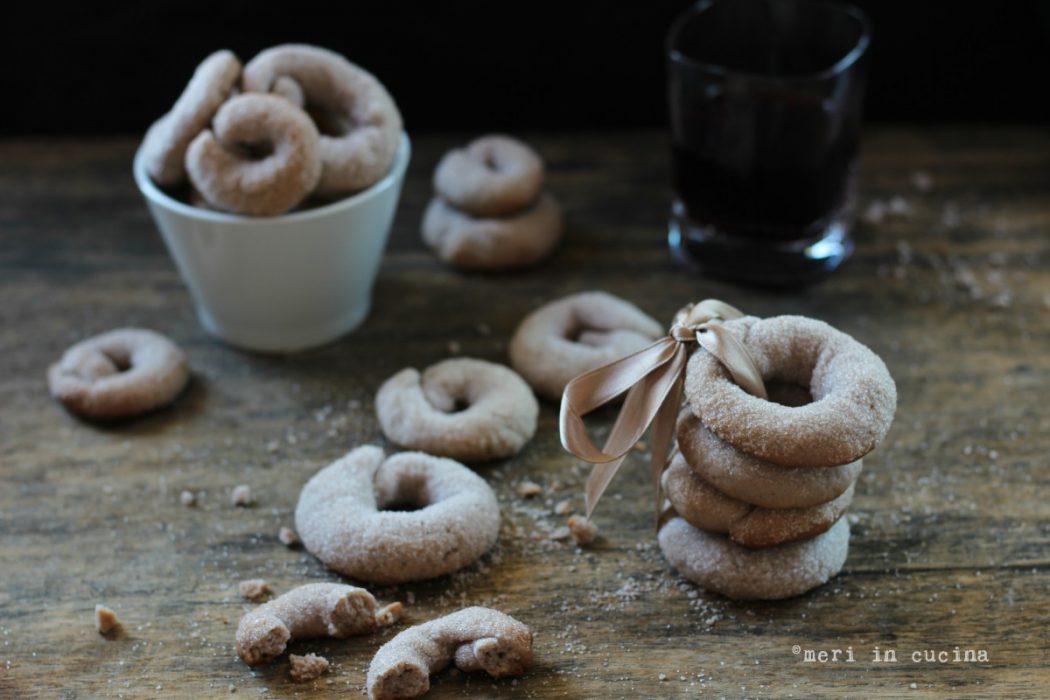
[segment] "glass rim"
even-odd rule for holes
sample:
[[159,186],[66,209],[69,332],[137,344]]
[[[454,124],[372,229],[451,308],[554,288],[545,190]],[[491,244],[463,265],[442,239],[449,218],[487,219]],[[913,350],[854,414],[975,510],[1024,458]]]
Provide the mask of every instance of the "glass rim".
[[872,29],[870,20],[865,12],[855,5],[844,2],[830,2],[826,0],[790,0],[798,4],[824,7],[850,17],[859,22],[860,36],[849,51],[831,65],[818,71],[783,75],[771,75],[734,69],[718,64],[689,57],[673,47],[684,25],[710,9],[716,4],[727,0],[699,0],[680,14],[673,23],[666,39],[667,60],[677,64],[709,72],[718,76],[739,78],[759,82],[783,83],[826,80],[841,74],[857,63],[866,52],[870,43]]

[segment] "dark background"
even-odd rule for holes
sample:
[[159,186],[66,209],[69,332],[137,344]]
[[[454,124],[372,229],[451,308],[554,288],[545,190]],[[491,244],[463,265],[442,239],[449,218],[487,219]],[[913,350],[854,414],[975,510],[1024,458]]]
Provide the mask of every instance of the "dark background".
[[[410,131],[586,129],[660,125],[665,122],[664,36],[674,17],[691,4],[690,0],[484,2],[476,0],[320,3],[306,0],[272,5],[246,1],[163,0],[143,2],[60,4],[33,1],[5,11],[0,30],[0,135],[140,132],[172,104],[199,61],[216,48],[231,48],[245,61],[266,46],[292,41],[315,43],[340,51],[384,80],[400,106]],[[949,122],[1043,122],[1050,117],[1050,0],[1010,0],[980,2],[858,1],[874,23],[866,117],[870,121]]]

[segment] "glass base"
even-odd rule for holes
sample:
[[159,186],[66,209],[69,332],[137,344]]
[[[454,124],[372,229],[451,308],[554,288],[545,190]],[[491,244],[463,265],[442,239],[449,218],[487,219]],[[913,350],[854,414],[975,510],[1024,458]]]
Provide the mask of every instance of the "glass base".
[[806,286],[825,279],[847,259],[854,249],[850,221],[845,209],[830,217],[817,234],[801,240],[784,241],[747,238],[721,231],[715,225],[701,225],[689,218],[681,201],[676,201],[672,207],[668,240],[672,254],[676,259],[708,276],[755,286],[774,287]]

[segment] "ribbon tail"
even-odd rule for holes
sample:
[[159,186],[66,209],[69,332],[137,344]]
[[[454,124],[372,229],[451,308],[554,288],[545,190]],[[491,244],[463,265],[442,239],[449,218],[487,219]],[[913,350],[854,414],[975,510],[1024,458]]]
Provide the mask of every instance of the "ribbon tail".
[[[620,466],[626,454],[638,441],[664,408],[669,396],[680,382],[687,355],[686,349],[680,345],[676,345],[674,353],[669,362],[651,372],[628,391],[624,404],[611,430],[602,453],[616,455],[615,460],[596,465],[588,479],[585,494],[587,517],[591,515],[598,501]],[[670,445],[662,445],[667,439],[666,428],[660,438],[664,459]]]
[[[670,338],[665,338],[632,355],[606,366],[579,376],[569,382],[563,393],[559,418],[560,436],[563,447],[574,456],[592,463],[606,463],[621,457],[643,434],[656,410],[645,413],[645,398],[638,399],[636,389],[641,386],[650,386],[648,379],[659,372],[670,361],[674,359],[678,344]],[[588,436],[582,416],[625,392],[629,392],[604,449],[599,450]],[[624,416],[630,416],[632,425],[637,426],[633,440],[621,440],[625,445],[618,452],[609,449],[620,442],[611,440]]]
[[[678,412],[681,405],[684,381],[681,373],[676,366],[676,379],[670,391],[661,405],[652,423],[650,467],[655,497],[655,511],[658,525],[662,503],[662,475],[667,467],[672,446],[674,442]],[[684,365],[684,356],[681,361]]]
[[613,461],[594,465],[588,477],[585,487],[585,504],[586,518],[590,518],[599,500],[626,458],[626,453]]

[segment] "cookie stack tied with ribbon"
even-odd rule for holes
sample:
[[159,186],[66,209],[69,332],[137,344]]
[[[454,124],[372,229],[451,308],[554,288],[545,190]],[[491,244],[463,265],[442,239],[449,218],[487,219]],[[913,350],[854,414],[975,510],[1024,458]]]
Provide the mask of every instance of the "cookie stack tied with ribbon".
[[561,208],[551,194],[544,189],[545,167],[539,155],[525,143],[504,135],[490,135],[476,139],[465,147],[452,150],[443,157],[435,171],[433,181],[436,193],[425,211],[422,227],[424,240],[442,260],[462,269],[497,270],[530,266],[545,258],[560,241],[563,226]]
[[[596,464],[586,487],[589,513],[630,448],[652,424],[652,471],[660,508],[659,544],[671,565],[704,588],[738,599],[778,599],[798,595],[826,582],[840,570],[848,553],[849,527],[843,515],[851,503],[862,457],[876,447],[889,429],[896,406],[896,388],[883,362],[867,347],[823,322],[795,315],[763,319],[747,316],[727,305],[712,299],[679,311],[669,336],[642,351],[577,378],[566,387],[562,405],[562,442],[571,453]],[[581,416],[628,388],[627,398],[604,447],[599,451],[587,437]]]

